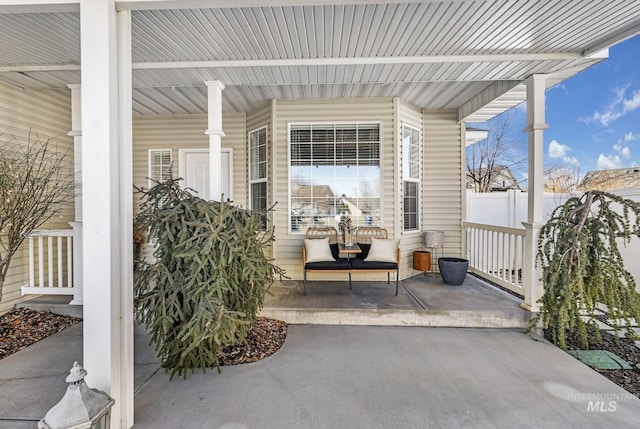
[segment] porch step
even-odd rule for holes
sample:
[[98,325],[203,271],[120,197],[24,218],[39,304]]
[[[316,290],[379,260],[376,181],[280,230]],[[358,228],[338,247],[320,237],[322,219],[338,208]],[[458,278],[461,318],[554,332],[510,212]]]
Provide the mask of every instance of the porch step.
[[26,308],[38,311],[46,311],[55,314],[80,318],[83,317],[83,305],[69,305],[69,303],[73,298],[73,296],[63,295],[52,295],[50,296],[41,296],[19,303],[14,306],[17,308]]
[[480,311],[450,310],[446,311],[422,310],[368,309],[320,309],[298,308],[278,308],[271,307],[262,309],[260,316],[282,320],[290,324],[352,325],[385,326],[455,327],[460,328],[497,328],[526,329],[528,325],[528,313],[521,311],[499,311],[494,310]]

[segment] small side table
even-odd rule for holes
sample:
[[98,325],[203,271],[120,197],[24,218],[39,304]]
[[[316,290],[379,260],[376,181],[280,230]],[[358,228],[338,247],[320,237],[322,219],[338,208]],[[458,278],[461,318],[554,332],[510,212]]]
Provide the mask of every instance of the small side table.
[[362,253],[362,249],[357,245],[359,244],[354,244],[350,246],[346,246],[342,243],[340,243],[338,247],[339,247],[339,253],[345,254],[347,255],[347,259],[350,259],[350,256],[353,255]]

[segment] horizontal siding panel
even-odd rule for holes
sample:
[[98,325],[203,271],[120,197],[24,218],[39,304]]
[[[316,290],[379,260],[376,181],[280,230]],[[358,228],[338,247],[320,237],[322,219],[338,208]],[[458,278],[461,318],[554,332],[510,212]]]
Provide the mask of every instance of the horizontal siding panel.
[[[9,140],[10,136],[16,136],[20,142],[26,143],[30,132],[37,134],[42,142],[53,137],[59,151],[67,151],[66,166],[71,175],[73,170],[73,139],[66,134],[71,130],[71,117],[70,94],[69,90],[40,90],[24,91],[8,85],[0,83],[0,138],[4,141]],[[34,296],[21,297],[20,287],[28,283],[28,266],[27,245],[26,241],[13,258],[4,285],[2,302],[0,302],[0,314],[10,310],[17,303]],[[41,226],[40,229],[53,228],[71,229],[68,223],[74,219],[74,202],[70,200],[68,206],[61,210],[60,215]]]
[[463,242],[462,227],[463,204],[462,200],[463,194],[462,174],[463,148],[461,128],[457,121],[456,111],[423,111],[423,117],[425,132],[424,194],[423,209],[423,228],[443,230],[445,234],[445,242],[444,249],[448,255],[461,256]]

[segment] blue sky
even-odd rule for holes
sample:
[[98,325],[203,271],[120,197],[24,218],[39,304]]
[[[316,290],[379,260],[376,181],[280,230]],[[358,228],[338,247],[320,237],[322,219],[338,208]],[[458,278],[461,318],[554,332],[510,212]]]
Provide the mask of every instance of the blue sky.
[[[552,88],[546,92],[546,122],[550,127],[545,133],[545,169],[558,165],[565,165],[577,169],[582,177],[589,170],[640,166],[640,36],[636,36],[609,49],[609,58]],[[514,121],[519,130],[524,129],[525,119],[525,108],[524,103],[515,109]]]
[[546,96],[546,120],[550,127],[545,133],[545,164],[555,163],[572,164],[579,167],[581,174],[596,169],[629,167],[640,165],[640,37],[636,36],[609,49],[609,58],[547,91]]

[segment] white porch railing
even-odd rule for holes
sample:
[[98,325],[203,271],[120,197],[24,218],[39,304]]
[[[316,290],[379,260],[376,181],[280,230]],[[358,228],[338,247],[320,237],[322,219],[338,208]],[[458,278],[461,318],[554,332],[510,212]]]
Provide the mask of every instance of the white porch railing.
[[464,222],[463,224],[467,234],[467,257],[469,261],[469,270],[482,277],[524,297],[523,269],[523,257],[525,229]]
[[44,294],[73,295],[74,291],[73,284],[73,229],[65,230],[38,230],[31,233],[28,238],[29,283],[21,288],[22,295],[29,294]]

